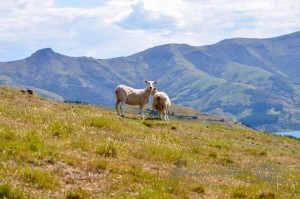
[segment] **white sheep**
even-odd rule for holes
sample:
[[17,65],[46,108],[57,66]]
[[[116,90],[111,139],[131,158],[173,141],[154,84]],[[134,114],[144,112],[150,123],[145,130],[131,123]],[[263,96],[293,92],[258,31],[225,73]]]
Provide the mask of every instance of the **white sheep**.
[[165,92],[159,92],[155,87],[152,93],[153,97],[152,110],[152,120],[154,116],[154,110],[157,110],[160,114],[161,120],[162,118],[162,114],[164,114],[164,120],[167,121],[169,120],[168,115],[168,111],[171,105],[171,102],[168,96]]
[[[125,104],[132,105],[139,105],[141,114],[141,119],[144,119],[143,109],[145,104],[147,104],[149,101],[150,96],[154,88],[154,86],[152,86],[158,82],[156,81],[149,81],[145,80],[146,85],[148,86],[144,89],[135,89],[124,85],[120,85],[116,88],[115,92],[116,96],[116,103],[115,105],[118,115],[124,117],[123,108],[121,107]],[[121,114],[119,111],[119,108],[117,107],[120,107]]]

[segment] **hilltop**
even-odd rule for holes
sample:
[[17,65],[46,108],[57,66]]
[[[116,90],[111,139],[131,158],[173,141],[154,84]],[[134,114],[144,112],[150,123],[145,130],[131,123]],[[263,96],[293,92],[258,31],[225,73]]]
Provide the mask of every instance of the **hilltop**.
[[137,88],[145,88],[144,79],[160,81],[157,85],[158,90],[166,91],[175,104],[192,107],[208,114],[236,120],[256,129],[271,132],[287,130],[296,130],[300,128],[300,105],[299,101],[300,93],[299,69],[298,65],[300,58],[300,31],[290,34],[272,38],[261,39],[253,38],[237,38],[227,39],[211,45],[203,46],[192,46],[185,44],[168,44],[154,47],[126,57],[119,57],[108,59],[97,59],[89,57],[72,57],[63,55],[50,48],[40,49],[27,58],[21,60],[8,62],[0,62],[0,85],[30,88],[43,95],[57,100],[75,100],[103,106],[112,106],[114,102],[114,90],[118,84],[124,84]]
[[300,198],[300,173],[299,164],[300,141],[285,137],[280,137],[243,128],[234,128],[222,125],[198,121],[190,122],[171,119],[168,123],[158,120],[140,120],[138,115],[128,114],[126,118],[119,118],[115,113],[99,107],[88,105],[69,104],[51,101],[34,95],[25,94],[5,88],[0,88],[0,198],[179,198]]

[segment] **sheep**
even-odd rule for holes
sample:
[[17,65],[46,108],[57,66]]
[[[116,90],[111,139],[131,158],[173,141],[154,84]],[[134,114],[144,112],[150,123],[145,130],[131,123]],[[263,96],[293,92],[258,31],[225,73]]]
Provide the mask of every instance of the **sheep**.
[[[150,96],[154,88],[154,86],[152,86],[158,82],[156,81],[151,81],[145,80],[146,85],[148,86],[144,89],[135,89],[124,85],[120,85],[116,88],[115,92],[116,98],[116,102],[115,106],[117,113],[119,116],[124,117],[123,108],[121,107],[125,104],[132,105],[139,105],[141,114],[141,119],[144,120],[144,116],[143,111],[144,105],[148,103],[149,101]],[[120,108],[120,113],[119,110],[119,106]]]
[[165,92],[159,92],[155,87],[152,92],[153,97],[152,110],[152,120],[154,116],[154,110],[156,110],[161,113],[160,114],[161,120],[162,118],[162,114],[164,114],[164,120],[167,121],[169,120],[168,115],[168,111],[171,105],[171,102],[168,96]]

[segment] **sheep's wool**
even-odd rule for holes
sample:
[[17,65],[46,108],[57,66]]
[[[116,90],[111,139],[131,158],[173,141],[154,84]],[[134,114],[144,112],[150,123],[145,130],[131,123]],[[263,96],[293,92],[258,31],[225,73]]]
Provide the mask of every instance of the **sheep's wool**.
[[155,108],[156,110],[160,112],[163,111],[164,108],[162,104],[157,104]]

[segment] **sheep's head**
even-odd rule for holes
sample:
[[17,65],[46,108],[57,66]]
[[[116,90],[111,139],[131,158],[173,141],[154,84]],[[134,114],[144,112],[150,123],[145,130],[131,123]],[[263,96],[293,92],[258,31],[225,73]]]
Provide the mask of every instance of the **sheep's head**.
[[147,85],[147,90],[148,88],[151,92],[154,88],[154,86],[152,86],[158,82],[156,81],[151,81],[145,80],[145,82]]
[[155,95],[158,91],[157,88],[153,88],[152,92],[151,90],[151,95]]

